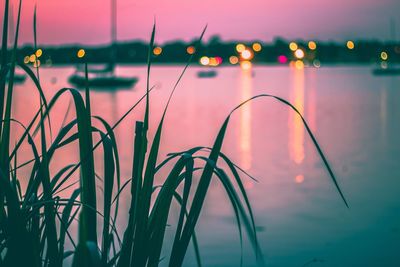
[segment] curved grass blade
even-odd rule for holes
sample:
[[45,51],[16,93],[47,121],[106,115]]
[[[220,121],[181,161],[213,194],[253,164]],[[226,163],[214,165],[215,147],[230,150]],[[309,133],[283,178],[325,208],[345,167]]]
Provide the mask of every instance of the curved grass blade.
[[318,152],[334,184],[340,196],[347,208],[349,208],[348,202],[347,201],[345,197],[330,166],[320,146],[304,118],[297,108],[292,105],[291,103],[284,99],[273,95],[267,94],[261,94],[250,98],[247,100],[243,102],[234,109],[232,110],[230,114],[232,114],[238,109],[250,101],[254,100],[255,99],[264,97],[271,98],[275,99],[284,104],[288,106],[299,115],[306,129],[306,130]]

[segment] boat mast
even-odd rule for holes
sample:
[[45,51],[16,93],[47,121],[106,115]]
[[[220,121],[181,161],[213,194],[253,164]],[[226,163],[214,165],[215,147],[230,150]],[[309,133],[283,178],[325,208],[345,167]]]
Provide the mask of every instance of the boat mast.
[[395,21],[392,17],[390,20],[390,41],[394,43],[396,42],[396,28]]
[[15,33],[14,16],[13,4],[11,3],[10,2],[9,17],[9,26],[8,30],[9,32],[9,36],[8,41],[10,46],[13,47],[15,37]]
[[113,71],[115,67],[117,58],[117,0],[111,0],[111,56],[109,65],[110,70]]

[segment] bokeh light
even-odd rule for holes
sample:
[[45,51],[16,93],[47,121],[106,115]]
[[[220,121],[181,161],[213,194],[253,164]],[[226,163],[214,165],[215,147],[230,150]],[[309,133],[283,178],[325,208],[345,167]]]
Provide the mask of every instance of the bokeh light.
[[252,63],[249,61],[245,60],[245,61],[240,62],[240,66],[242,69],[243,70],[250,70],[252,66]]
[[387,52],[384,51],[380,53],[380,56],[382,60],[387,60],[388,58],[388,56]]
[[36,56],[37,55],[34,54],[30,55],[29,60],[29,62],[34,63],[36,60]]
[[311,50],[316,50],[317,46],[316,42],[314,41],[309,41],[308,44],[308,48]]
[[236,56],[232,56],[229,58],[229,62],[233,65],[237,64],[239,61],[238,57]]
[[189,48],[188,46],[186,50],[187,52],[187,53],[191,55],[195,53],[196,51],[195,47],[193,46],[189,46]]
[[289,49],[292,51],[296,51],[298,49],[298,45],[294,42],[291,42],[289,45]]
[[84,57],[86,52],[85,51],[84,49],[79,49],[77,53],[77,57],[79,58],[83,58]]
[[243,52],[246,48],[244,44],[239,43],[239,44],[236,45],[236,51],[239,53]]
[[248,49],[246,49],[241,53],[241,57],[246,60],[251,60],[253,57],[253,52]]
[[256,52],[260,52],[262,49],[262,47],[260,43],[257,42],[252,44],[252,49]]
[[294,56],[298,59],[300,59],[304,58],[305,54],[303,50],[301,49],[297,49],[294,54],[296,55]]
[[37,52],[36,50],[35,54],[37,58],[41,57],[43,53],[42,49],[37,49]]
[[34,63],[34,67],[33,65],[34,68],[39,68],[41,64],[41,61],[40,60],[36,60]]
[[207,66],[210,62],[210,61],[209,57],[205,56],[204,56],[200,58],[200,64],[204,66]]
[[218,66],[218,62],[216,58],[214,57],[210,57],[209,60],[209,65],[211,66],[215,66],[213,67]]
[[284,64],[288,62],[288,58],[284,55],[280,55],[279,57],[278,55],[278,61],[280,64]]
[[349,50],[353,50],[355,47],[355,45],[353,41],[349,40],[350,41],[347,41],[346,45]]
[[162,48],[157,46],[157,48],[156,46],[153,50],[153,54],[156,56],[159,56],[162,52]]
[[298,69],[303,69],[304,68],[304,64],[303,61],[300,60],[296,60],[295,63],[295,68]]
[[295,177],[295,182],[299,184],[304,182],[304,175],[300,175],[302,174],[298,175]]

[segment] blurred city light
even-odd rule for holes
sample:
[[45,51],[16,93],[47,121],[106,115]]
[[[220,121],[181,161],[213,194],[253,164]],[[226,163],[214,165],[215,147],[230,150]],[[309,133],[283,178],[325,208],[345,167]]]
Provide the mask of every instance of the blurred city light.
[[308,43],[308,47],[310,50],[314,50],[318,47],[317,46],[316,42],[312,41],[309,41]]
[[241,57],[245,60],[251,60],[253,58],[253,54],[252,51],[248,50],[250,49],[246,49],[241,53]]
[[296,51],[298,49],[298,45],[294,42],[291,42],[289,45],[290,50],[292,51]]
[[205,56],[204,56],[200,58],[200,64],[204,66],[207,66],[210,62],[210,61],[209,57]]
[[232,56],[229,58],[229,62],[233,65],[237,64],[239,61],[238,57],[236,56]]
[[236,45],[236,51],[239,53],[243,52],[246,48],[244,44],[239,43],[239,44]]
[[296,55],[294,56],[298,59],[300,59],[304,58],[305,55],[303,50],[301,49],[297,49],[294,54]]
[[85,55],[85,50],[83,49],[79,49],[77,53],[77,57],[79,58],[83,58]]
[[191,55],[195,53],[196,51],[195,47],[193,46],[189,46],[189,48],[188,46],[186,50],[187,52],[187,53]]
[[355,45],[353,41],[349,40],[350,41],[347,41],[346,45],[348,49],[352,50],[353,49],[355,48]]
[[42,49],[37,49],[37,52],[36,50],[35,54],[37,58],[41,57],[43,52]]
[[296,60],[295,63],[295,68],[298,69],[303,69],[304,68],[304,64],[303,61],[300,60]]
[[381,52],[380,56],[382,60],[387,60],[388,58],[388,54],[384,51],[382,52]]
[[278,55],[278,62],[282,64],[284,64],[288,62],[288,58],[284,55],[280,55],[279,57]]
[[162,52],[162,48],[157,46],[157,48],[156,46],[153,50],[153,54],[156,56],[160,55]]
[[263,49],[262,48],[261,44],[256,42],[257,43],[253,43],[252,46],[252,48],[255,52],[259,52]]

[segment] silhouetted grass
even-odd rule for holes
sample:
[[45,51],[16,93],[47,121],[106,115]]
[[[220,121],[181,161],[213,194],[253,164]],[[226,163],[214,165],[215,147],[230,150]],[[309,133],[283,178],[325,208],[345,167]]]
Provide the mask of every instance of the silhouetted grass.
[[[8,10],[9,0],[5,0],[0,87],[1,133],[0,156],[0,266],[62,266],[66,258],[73,257],[73,266],[122,266],[149,267],[157,266],[163,257],[170,267],[182,266],[190,241],[193,242],[197,263],[201,267],[201,259],[195,231],[212,178],[216,177],[222,184],[234,211],[241,242],[243,230],[247,234],[260,267],[265,264],[257,238],[253,212],[240,176],[244,172],[220,151],[222,146],[229,121],[235,110],[255,98],[272,97],[293,109],[301,118],[327,169],[343,201],[347,204],[333,173],[317,142],[304,119],[296,108],[284,99],[270,95],[258,95],[240,104],[228,116],[221,127],[212,147],[196,147],[183,152],[169,154],[161,163],[157,163],[160,159],[159,150],[164,121],[172,97],[190,62],[184,68],[171,92],[153,139],[148,141],[151,89],[150,85],[151,53],[155,36],[155,25],[152,31],[148,54],[146,92],[114,125],[110,125],[101,117],[91,115],[90,100],[90,89],[87,85],[83,97],[77,89],[61,88],[49,102],[44,96],[39,77],[39,68],[35,73],[27,66],[16,63],[16,57],[21,9],[21,1],[19,5],[16,31],[11,61],[7,62]],[[39,92],[40,109],[33,114],[31,122],[26,126],[12,117],[13,76],[16,64],[20,66],[34,83],[33,89]],[[145,99],[146,105],[143,121],[136,122],[132,168],[132,175],[123,185],[119,164],[119,151],[113,130]],[[69,94],[73,102],[72,108],[76,112],[73,120],[64,124],[50,143],[45,135],[51,134],[50,114],[64,94]],[[56,152],[62,152],[65,147],[78,144],[80,162],[67,164],[52,175],[49,166]],[[181,206],[169,257],[161,255],[170,209],[174,200]],[[123,190],[129,188],[131,198],[126,229],[120,238],[116,223],[119,210],[120,197]],[[22,144],[28,144],[33,155],[29,177],[20,177],[19,169],[29,162],[17,166],[17,158]],[[103,179],[96,181],[94,151],[102,145],[104,172],[98,175]],[[173,163],[160,188],[154,185],[154,176],[169,163]],[[11,123],[25,130],[11,150],[10,134]],[[73,221],[78,221],[78,239],[70,232]],[[79,186],[71,178],[79,171]],[[67,198],[60,195],[67,189],[73,191]],[[223,169],[219,167],[218,160],[225,161],[227,168]],[[102,220],[102,230],[96,225],[99,216]],[[100,123],[101,129],[92,125],[93,119]],[[36,48],[36,14],[35,10],[34,32]],[[99,135],[100,141],[93,143],[93,135]],[[27,187],[21,188],[20,181],[27,180]],[[101,182],[103,189],[101,193],[95,189]],[[72,248],[67,251],[65,243],[71,243]],[[103,201],[101,209],[96,206],[99,200]],[[199,177],[198,183],[193,183],[194,177]],[[200,44],[205,29],[198,40]],[[209,153],[206,157],[199,151]]]

